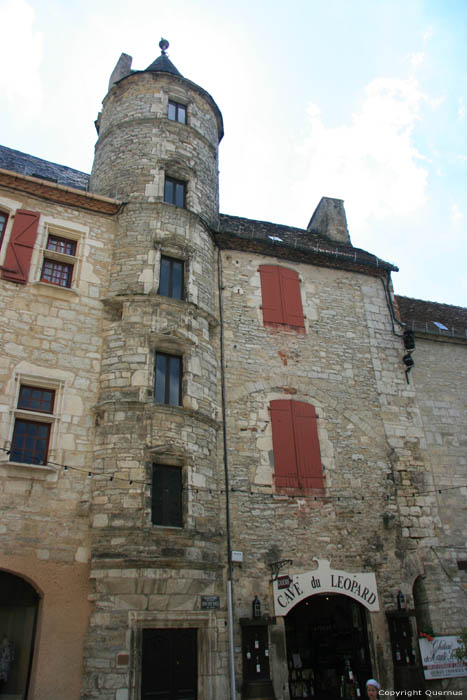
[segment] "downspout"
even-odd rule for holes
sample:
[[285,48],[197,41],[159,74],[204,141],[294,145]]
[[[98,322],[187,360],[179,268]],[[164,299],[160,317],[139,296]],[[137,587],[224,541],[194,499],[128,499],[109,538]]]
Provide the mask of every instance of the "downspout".
[[227,585],[228,619],[229,647],[229,657],[231,700],[236,700],[235,668],[234,645],[233,588],[233,574],[231,540],[230,514],[229,479],[226,420],[226,400],[225,377],[224,329],[222,293],[223,286],[222,281],[222,266],[221,251],[219,247],[218,252],[218,282],[219,304],[220,336],[220,359],[221,381],[221,389],[223,444],[224,471],[226,504],[226,535],[228,568]]

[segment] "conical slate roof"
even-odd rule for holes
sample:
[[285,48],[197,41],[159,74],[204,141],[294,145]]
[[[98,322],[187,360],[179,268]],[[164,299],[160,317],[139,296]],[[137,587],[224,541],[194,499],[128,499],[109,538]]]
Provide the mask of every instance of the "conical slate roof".
[[151,64],[146,69],[146,71],[161,72],[165,72],[173,74],[178,76],[183,77],[178,70],[170,60],[166,54],[166,50],[170,44],[166,40],[162,39],[159,44],[161,51],[161,55]]

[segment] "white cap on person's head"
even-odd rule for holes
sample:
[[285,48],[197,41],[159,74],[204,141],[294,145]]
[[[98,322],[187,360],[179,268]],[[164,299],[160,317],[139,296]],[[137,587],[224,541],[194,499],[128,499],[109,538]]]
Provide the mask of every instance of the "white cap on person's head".
[[380,685],[376,679],[370,679],[366,681],[366,687],[368,687],[370,685],[374,686],[375,688],[379,690],[380,689]]

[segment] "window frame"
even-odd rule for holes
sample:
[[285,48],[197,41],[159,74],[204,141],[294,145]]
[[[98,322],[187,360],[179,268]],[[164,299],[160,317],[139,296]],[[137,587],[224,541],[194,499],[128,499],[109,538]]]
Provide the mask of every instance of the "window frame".
[[[170,204],[179,208],[186,208],[187,186],[187,182],[182,180],[177,179],[167,175],[166,174],[164,182],[164,192],[163,199],[164,203]],[[182,187],[183,200],[182,204],[178,203],[179,199],[177,195],[178,189],[176,189]]]
[[[151,476],[151,525],[159,527],[165,527],[184,528],[183,498],[183,471],[182,466],[158,463],[152,463]],[[166,495],[155,501],[156,487],[164,489]],[[156,478],[160,479],[156,485]],[[159,512],[156,508],[160,508]]]
[[[169,256],[161,254],[160,258],[159,273],[159,283],[158,294],[165,297],[185,301],[185,261]],[[174,265],[176,264],[180,265],[181,269],[180,297],[173,294],[173,289]],[[168,293],[164,294],[161,290],[163,274],[163,262],[169,262],[169,267],[167,285],[168,289]]]
[[[183,370],[183,357],[180,355],[176,355],[156,350],[154,364],[154,403],[159,405],[182,406],[182,392]],[[173,403],[171,400],[172,389],[171,384],[170,361],[173,360],[178,360],[178,380],[177,403]],[[162,390],[164,397],[163,401],[157,399],[158,391],[158,380],[157,376],[158,370],[158,358],[164,358],[165,362],[165,365],[163,373],[163,380],[164,384]]]
[[[187,105],[184,104],[172,99],[168,99],[167,117],[170,121],[174,121],[181,124],[186,125],[187,123],[188,110]],[[174,110],[174,117],[170,117],[171,110],[171,106]],[[179,113],[183,112],[184,118],[179,120]]]
[[[10,217],[8,212],[6,212],[2,209],[0,209],[0,251],[1,251],[3,243],[5,239],[5,235],[8,224],[9,219]],[[4,219],[3,224],[1,222],[2,219]]]
[[[43,250],[39,281],[63,289],[73,289],[74,284],[78,259],[77,252],[79,241],[73,237],[69,238],[62,235],[58,235],[55,231],[48,228],[46,232],[46,242]],[[72,247],[74,253],[67,253],[48,246],[52,241],[63,243]],[[45,275],[46,266],[50,266],[51,270],[48,277]],[[65,285],[59,281],[53,281],[50,277],[60,280],[65,280]]]
[[[53,429],[57,419],[56,408],[60,386],[52,386],[47,382],[40,383],[32,382],[23,377],[18,377],[18,387],[15,399],[15,408],[13,412],[12,428],[9,451],[9,461],[18,464],[36,466],[47,466],[51,449]],[[20,439],[21,434],[18,429],[20,425],[31,426],[38,428],[47,427],[47,436],[43,438],[46,442],[43,455],[35,461],[29,461],[22,459],[16,459],[17,452],[21,451],[24,455],[26,447],[15,447],[16,438]],[[24,390],[33,390],[51,393],[50,408],[42,406],[38,409],[22,401]]]

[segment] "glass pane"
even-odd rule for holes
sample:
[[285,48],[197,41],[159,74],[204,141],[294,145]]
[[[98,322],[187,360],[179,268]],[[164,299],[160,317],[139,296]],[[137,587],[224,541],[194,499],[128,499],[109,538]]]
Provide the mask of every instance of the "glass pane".
[[172,272],[172,297],[178,299],[182,299],[183,295],[182,284],[183,286],[183,263],[177,261],[173,261]]
[[185,184],[183,183],[176,183],[175,188],[175,202],[176,206],[183,208],[185,204]]
[[165,296],[169,296],[169,290],[170,268],[170,261],[166,258],[161,257],[160,275],[159,294]]
[[165,394],[166,372],[166,356],[159,354],[156,355],[155,390],[155,401],[159,403],[165,403]]
[[171,120],[175,120],[176,118],[176,107],[175,103],[169,101],[168,108],[168,118]]
[[170,373],[170,384],[169,405],[180,405],[180,371],[181,359],[177,357],[169,357]]
[[164,201],[168,203],[174,203],[174,184],[172,180],[167,179],[165,180],[164,191]]
[[186,109],[184,105],[179,105],[178,112],[178,121],[181,123],[185,124],[186,122]]

